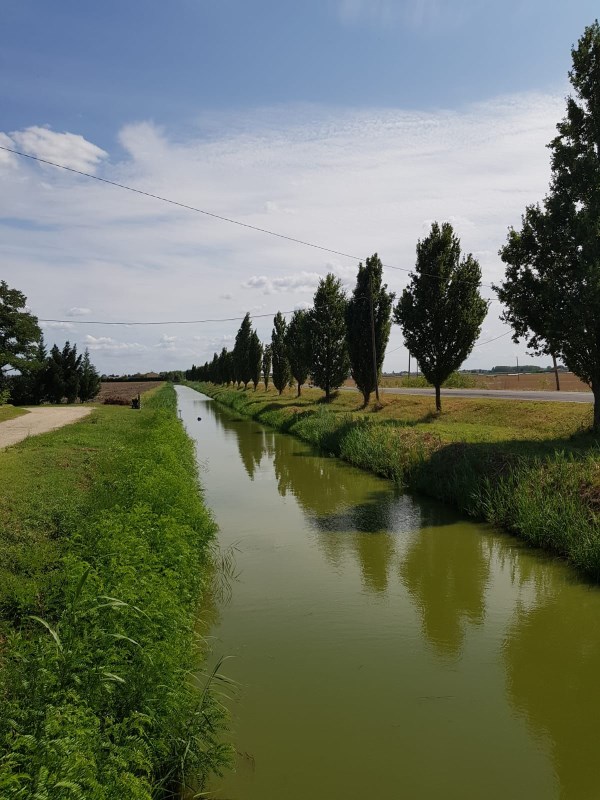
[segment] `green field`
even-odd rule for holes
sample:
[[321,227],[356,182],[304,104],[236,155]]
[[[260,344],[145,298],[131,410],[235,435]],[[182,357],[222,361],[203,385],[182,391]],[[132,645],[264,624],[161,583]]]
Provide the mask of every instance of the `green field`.
[[176,417],[174,390],[168,386],[148,397],[141,412],[122,407],[100,406],[85,420],[0,452],[0,689],[4,703],[0,723],[0,797],[5,798],[133,798],[141,800],[165,797],[189,775],[201,778],[224,764],[226,753],[218,738],[223,716],[210,691],[201,694],[188,677],[200,668],[202,645],[195,632],[196,615],[207,580],[210,544],[216,528],[199,495],[193,448]]
[[278,429],[286,431],[356,465],[450,503],[469,514],[506,528],[529,542],[566,558],[595,580],[600,580],[600,454],[598,438],[589,432],[592,419],[592,404],[554,403],[444,398],[442,415],[436,415],[433,397],[397,396],[385,398],[382,408],[361,409],[361,397],[355,392],[340,392],[330,405],[323,402],[320,390],[303,391],[301,399],[290,393],[229,389],[208,384],[191,384],[215,399]]

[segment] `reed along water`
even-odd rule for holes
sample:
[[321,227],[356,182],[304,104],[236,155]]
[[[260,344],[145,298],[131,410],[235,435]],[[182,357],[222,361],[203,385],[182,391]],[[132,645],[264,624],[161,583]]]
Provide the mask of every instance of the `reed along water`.
[[577,577],[567,566],[485,525],[466,521],[441,504],[399,492],[393,484],[314,451],[302,442],[238,416],[188,388],[178,387],[180,415],[195,441],[205,498],[220,527],[220,548],[235,546],[237,578],[209,615],[213,660],[231,655],[221,669],[240,685],[230,695],[231,739],[237,752],[235,770],[211,784],[216,797],[226,800],[472,800],[550,800],[594,800],[600,797],[599,719],[600,703],[600,591]]

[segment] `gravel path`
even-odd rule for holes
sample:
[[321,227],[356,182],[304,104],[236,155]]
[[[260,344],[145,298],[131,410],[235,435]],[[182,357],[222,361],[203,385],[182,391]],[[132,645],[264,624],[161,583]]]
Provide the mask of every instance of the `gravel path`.
[[50,431],[59,428],[77,421],[91,413],[92,409],[88,407],[47,407],[35,407],[27,409],[29,413],[0,423],[0,449],[13,445],[28,437]]

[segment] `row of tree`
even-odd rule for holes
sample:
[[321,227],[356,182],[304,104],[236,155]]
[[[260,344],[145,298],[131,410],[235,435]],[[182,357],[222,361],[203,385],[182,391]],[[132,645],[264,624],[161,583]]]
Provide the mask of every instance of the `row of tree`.
[[47,352],[37,318],[27,309],[25,294],[8,286],[5,281],[0,281],[0,403],[10,398],[14,404],[39,404],[43,402],[60,403],[65,399],[70,404],[78,399],[82,402],[93,399],[100,389],[100,377],[92,363],[87,348],[84,354],[78,354],[76,346],[67,341],[61,350],[56,344]]
[[[514,342],[524,340],[532,353],[560,359],[568,369],[590,385],[594,395],[594,430],[600,430],[600,28],[598,21],[587,27],[572,53],[572,69],[569,74],[574,94],[567,98],[566,117],[557,125],[557,134],[549,146],[552,154],[550,190],[542,203],[526,207],[520,230],[511,229],[500,255],[507,267],[503,282],[493,287],[505,308],[502,318],[512,326]],[[426,378],[436,387],[438,411],[440,407],[439,388],[445,376],[458,367],[471,351],[488,306],[479,295],[480,268],[471,255],[459,261],[460,245],[448,223],[441,226],[434,224],[429,236],[417,245],[416,268],[394,311],[394,320],[402,326],[406,347],[417,359]],[[319,287],[313,308],[308,317],[312,350],[310,370],[316,383],[328,392],[343,376],[346,368],[341,343],[343,337],[353,374],[367,402],[372,372],[375,383],[387,341],[389,318],[380,320],[378,328],[375,312],[368,319],[356,313],[364,295],[375,304],[380,287],[370,283],[369,259],[366,267],[360,267],[356,290],[344,312],[346,331],[342,338],[340,326],[342,297],[327,297],[325,287],[335,280],[329,275]],[[218,379],[210,364],[201,369],[210,381]],[[336,369],[331,358],[337,352]],[[298,349],[288,355],[290,363]]]
[[296,310],[288,324],[280,312],[275,316],[270,344],[263,347],[247,313],[238,331],[232,353],[225,348],[202,367],[193,366],[185,377],[223,384],[236,383],[245,387],[251,382],[257,387],[262,376],[267,389],[271,378],[279,393],[295,381],[300,396],[302,386],[310,376],[314,384],[324,389],[326,400],[351,374],[367,405],[373,392],[378,396],[378,383],[393,320],[402,326],[406,343],[420,364],[424,375],[436,388],[436,407],[441,410],[440,386],[469,354],[478,336],[487,311],[487,303],[479,294],[481,275],[479,264],[471,255],[461,258],[460,243],[449,223],[433,223],[430,234],[417,246],[417,263],[409,285],[394,308],[394,296],[382,282],[382,263],[376,253],[358,266],[356,284],[351,296],[347,297],[338,278],[331,273],[319,282],[310,310]]

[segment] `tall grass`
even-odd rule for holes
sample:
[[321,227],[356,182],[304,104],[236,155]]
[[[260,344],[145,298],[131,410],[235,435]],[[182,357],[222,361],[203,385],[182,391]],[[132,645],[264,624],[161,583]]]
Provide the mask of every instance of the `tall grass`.
[[[147,400],[141,412],[120,408],[101,408],[81,424],[20,445],[15,488],[3,504],[0,545],[13,555],[13,584],[0,591],[3,619],[0,631],[0,689],[4,704],[0,721],[0,797],[45,800],[65,798],[146,800],[176,796],[182,783],[192,774],[199,781],[226,763],[228,751],[219,738],[225,716],[212,691],[198,692],[189,676],[201,665],[202,644],[193,629],[208,570],[208,553],[215,526],[199,495],[193,447],[176,418],[174,389],[166,387]],[[22,518],[33,507],[17,484],[28,476],[42,497],[53,498],[48,515],[37,505],[31,520]],[[49,569],[16,551],[29,541],[43,542],[51,560]],[[67,490],[62,497],[53,497],[51,472],[31,479],[40,463],[58,473],[57,487]],[[25,589],[19,592],[19,575],[28,571]],[[15,522],[18,542],[6,528]],[[75,472],[64,463],[72,457]],[[82,450],[90,457],[82,463]]]
[[[489,521],[515,533],[532,545],[546,549],[566,558],[585,574],[600,582],[600,452],[593,438],[580,434],[569,438],[543,438],[533,441],[493,439],[497,432],[492,424],[487,442],[483,424],[481,438],[471,433],[469,442],[462,440],[463,424],[456,424],[456,440],[452,441],[452,422],[437,426],[379,417],[374,414],[338,411],[331,407],[316,404],[295,408],[285,400],[257,398],[250,393],[201,384],[196,387],[220,402],[276,428],[290,433],[353,464],[452,504],[468,514]],[[552,415],[554,408],[548,408],[546,414]]]

